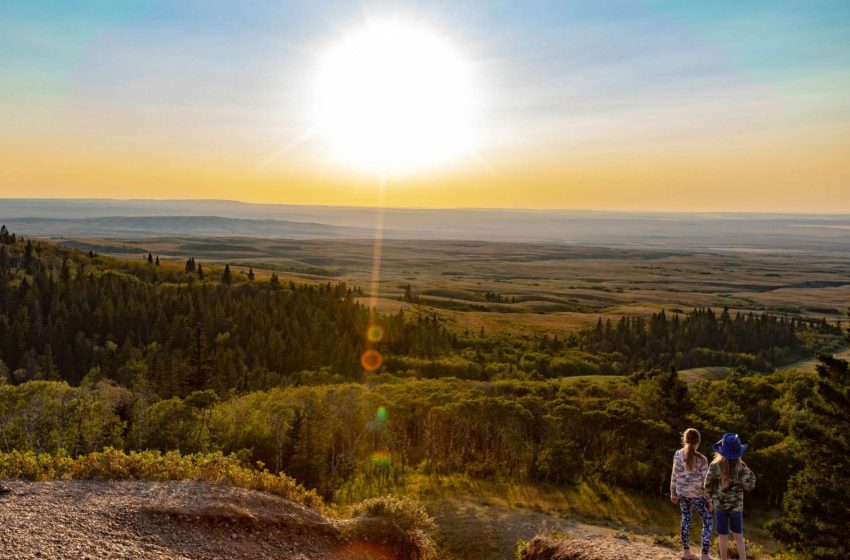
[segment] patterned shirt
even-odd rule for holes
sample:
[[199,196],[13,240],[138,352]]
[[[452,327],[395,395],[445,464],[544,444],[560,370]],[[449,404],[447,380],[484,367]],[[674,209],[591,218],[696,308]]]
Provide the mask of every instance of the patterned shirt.
[[705,482],[705,489],[711,497],[716,510],[728,512],[743,512],[744,491],[751,491],[755,486],[756,478],[753,472],[743,463],[739,462],[736,470],[734,471],[728,486],[722,488],[721,462],[715,461],[709,467]]
[[694,458],[694,469],[689,471],[686,466],[684,449],[680,449],[675,452],[674,456],[670,488],[671,496],[677,497],[696,498],[704,497],[704,482],[708,469],[708,462],[697,455]]

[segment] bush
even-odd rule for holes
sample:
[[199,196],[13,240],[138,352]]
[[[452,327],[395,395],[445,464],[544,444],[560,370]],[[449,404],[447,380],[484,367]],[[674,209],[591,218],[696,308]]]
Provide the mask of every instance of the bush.
[[346,530],[346,536],[352,539],[387,544],[393,548],[396,560],[431,560],[436,558],[436,549],[433,537],[435,523],[421,504],[415,500],[405,497],[386,496],[365,500],[354,507],[352,512],[353,520]]
[[103,451],[87,454],[74,459],[63,453],[53,454],[15,451],[0,454],[0,477],[34,480],[76,479],[135,480],[199,480],[267,492],[324,512],[324,503],[314,490],[306,490],[293,479],[283,474],[275,475],[267,470],[247,467],[236,455],[225,455],[218,452],[214,453],[182,454],[176,451],[164,453],[158,451],[128,452],[108,448]]

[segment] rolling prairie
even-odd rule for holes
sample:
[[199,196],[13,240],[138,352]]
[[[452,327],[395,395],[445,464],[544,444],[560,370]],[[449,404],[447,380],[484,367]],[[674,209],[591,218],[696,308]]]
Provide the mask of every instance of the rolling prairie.
[[[850,256],[798,253],[695,251],[575,246],[553,243],[518,243],[436,240],[389,240],[382,241],[376,300],[380,311],[406,310],[437,313],[452,327],[460,330],[485,328],[489,332],[562,334],[595,323],[599,317],[644,316],[661,309],[682,313],[694,307],[711,307],[841,320],[850,301]],[[100,253],[124,256],[158,254],[162,260],[180,262],[192,256],[214,266],[227,264],[244,272],[251,266],[260,277],[274,272],[284,279],[313,282],[346,282],[361,289],[364,301],[370,300],[375,249],[373,240],[220,238],[161,238],[125,239],[60,239],[62,244]],[[410,297],[403,299],[407,285]]]

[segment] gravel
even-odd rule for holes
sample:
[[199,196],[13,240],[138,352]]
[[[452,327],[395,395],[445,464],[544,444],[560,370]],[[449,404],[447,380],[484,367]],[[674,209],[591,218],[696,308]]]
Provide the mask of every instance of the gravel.
[[255,491],[201,482],[74,481],[45,482],[3,481],[13,492],[0,498],[0,560],[63,559],[146,560],[150,559],[245,560],[281,559],[314,560],[333,558],[343,546],[336,525],[315,511],[274,496]]

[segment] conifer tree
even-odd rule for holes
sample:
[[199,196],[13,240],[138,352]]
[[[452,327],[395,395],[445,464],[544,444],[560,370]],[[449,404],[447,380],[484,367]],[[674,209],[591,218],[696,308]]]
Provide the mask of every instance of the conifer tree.
[[158,255],[157,254],[155,261],[155,266],[160,266],[160,260]]
[[224,284],[228,284],[228,285],[232,283],[232,276],[231,271],[229,265],[226,265],[224,271],[222,275],[222,283]]
[[149,251],[147,258],[147,262],[152,265],[153,263],[153,257],[151,253]]
[[252,267],[249,267],[249,271],[248,272],[247,277],[249,281],[253,281],[255,279],[255,275]]
[[202,267],[200,263],[198,263],[196,268],[197,274],[199,279],[202,280],[204,279],[204,273]]
[[[850,553],[850,540],[847,536],[847,530],[850,525],[850,454],[850,414],[850,363],[831,356],[820,356],[817,369],[816,396],[805,405],[805,413],[792,424],[792,433],[798,441],[800,454],[805,467],[790,480],[783,504],[784,516],[770,525],[771,532],[781,541],[807,560],[834,560],[847,558]],[[846,337],[850,340],[850,329]]]

